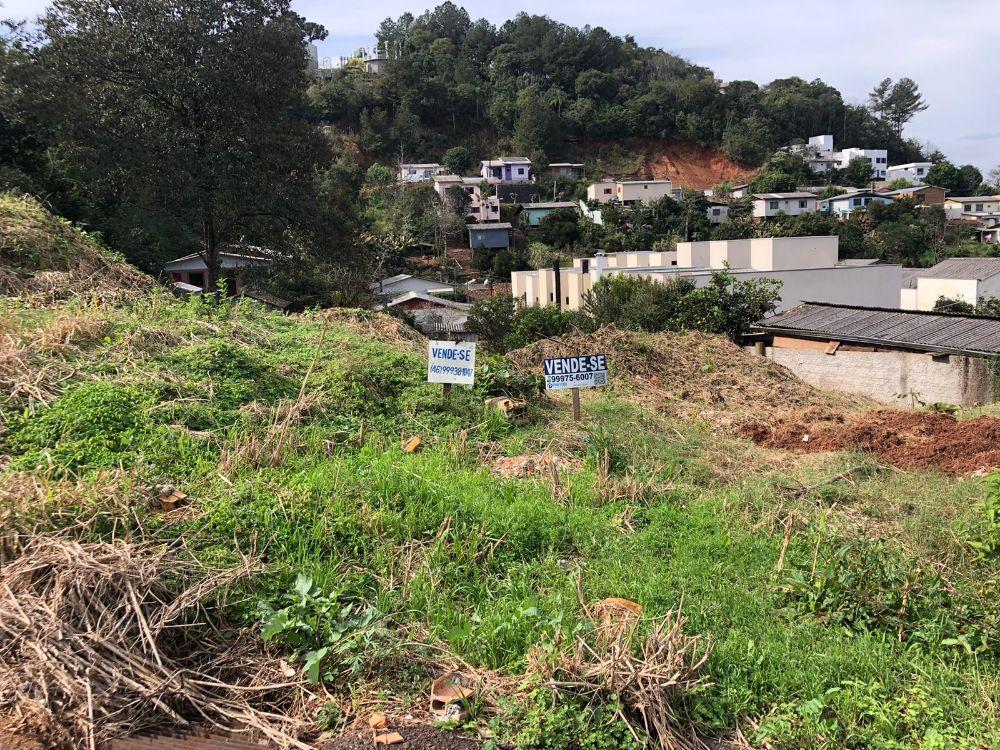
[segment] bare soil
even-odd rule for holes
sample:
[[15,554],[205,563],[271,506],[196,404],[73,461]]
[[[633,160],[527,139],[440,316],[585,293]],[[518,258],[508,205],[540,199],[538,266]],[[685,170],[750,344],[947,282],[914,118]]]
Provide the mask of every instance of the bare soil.
[[329,742],[317,745],[317,750],[372,750],[372,748],[386,747],[390,750],[477,750],[484,745],[481,741],[461,736],[456,732],[442,730],[431,726],[414,724],[402,724],[390,720],[389,730],[396,732],[404,738],[403,742],[391,745],[374,745],[372,731],[366,730],[345,734]]
[[812,409],[746,425],[740,432],[762,446],[806,453],[846,450],[858,450],[870,453],[885,462],[901,468],[920,470],[935,470],[951,475],[961,475],[1000,468],[1000,418],[984,417],[968,420],[958,420],[945,413],[881,409],[854,416],[831,410]]

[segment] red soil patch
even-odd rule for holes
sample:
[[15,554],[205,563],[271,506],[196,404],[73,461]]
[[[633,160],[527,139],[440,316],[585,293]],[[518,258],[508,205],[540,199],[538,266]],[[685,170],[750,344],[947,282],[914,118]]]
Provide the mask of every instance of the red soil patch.
[[833,411],[813,409],[777,418],[769,422],[756,422],[745,427],[741,433],[762,446],[806,453],[842,450],[858,450],[871,453],[887,463],[906,469],[937,470],[950,475],[956,475],[1000,468],[1000,419],[989,417],[960,421],[945,413],[892,410],[876,410],[852,418]]
[[723,153],[694,143],[648,139],[638,139],[635,145],[646,153],[642,177],[649,179],[669,179],[677,186],[696,189],[705,189],[726,181],[738,184],[751,180],[757,170],[734,161]]

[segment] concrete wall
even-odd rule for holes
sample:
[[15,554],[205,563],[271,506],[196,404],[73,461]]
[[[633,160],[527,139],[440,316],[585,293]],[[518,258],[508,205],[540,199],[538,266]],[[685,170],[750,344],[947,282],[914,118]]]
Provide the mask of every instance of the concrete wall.
[[917,310],[917,290],[910,288],[902,288],[900,294],[900,308],[906,310]]
[[810,236],[812,237],[760,238],[751,240],[750,262],[746,267],[766,271],[790,269],[815,269],[835,266],[838,260],[839,237],[834,236]]
[[916,310],[932,310],[938,299],[944,297],[951,299],[961,300],[973,305],[977,303],[978,287],[978,282],[974,279],[930,278],[918,278],[916,293]]
[[818,387],[860,394],[884,403],[918,407],[922,404],[945,403],[966,407],[992,402],[994,398],[993,373],[988,361],[981,358],[952,355],[932,356],[928,354],[892,351],[872,352],[839,351],[832,355],[819,351],[776,348],[767,349],[767,356],[789,369],[803,380]]
[[708,265],[714,269],[721,269],[727,265],[732,269],[751,268],[751,257],[752,239],[743,240],[733,240],[711,241],[707,242],[708,248]]

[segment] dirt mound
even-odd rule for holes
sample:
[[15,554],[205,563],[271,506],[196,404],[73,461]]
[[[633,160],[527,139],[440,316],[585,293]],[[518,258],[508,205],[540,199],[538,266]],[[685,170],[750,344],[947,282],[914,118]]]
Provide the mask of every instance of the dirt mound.
[[374,340],[408,351],[426,354],[427,339],[419,332],[408,326],[400,319],[387,314],[352,308],[332,308],[322,313],[324,319],[328,320],[332,326],[340,326],[363,338]]
[[84,232],[50,213],[32,197],[3,194],[0,198],[0,296],[15,296],[32,305],[46,305],[82,296],[94,301],[113,303],[136,298],[154,288],[153,279],[134,268],[99,244]]
[[886,462],[901,468],[935,470],[952,475],[964,474],[1000,468],[1000,419],[989,417],[961,421],[946,413],[907,411],[886,409],[867,412],[854,418],[823,410],[810,410],[781,417],[770,422],[747,425],[742,434],[763,446],[807,453],[843,450],[858,450],[871,453]]
[[820,390],[801,381],[785,368],[748,353],[724,337],[697,332],[647,334],[623,331],[607,326],[592,334],[574,334],[558,339],[546,339],[510,353],[509,357],[521,371],[540,373],[543,359],[552,357],[600,353],[607,354],[613,385],[625,383],[634,388],[643,404],[677,416],[707,419],[721,426],[740,424],[752,418],[762,419],[777,412],[818,407],[833,410],[854,410],[871,404],[860,398]]

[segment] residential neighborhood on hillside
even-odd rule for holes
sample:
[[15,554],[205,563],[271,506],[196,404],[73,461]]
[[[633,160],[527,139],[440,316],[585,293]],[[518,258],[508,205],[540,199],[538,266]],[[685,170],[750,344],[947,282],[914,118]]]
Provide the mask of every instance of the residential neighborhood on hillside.
[[1000,0],[845,0],[839,3],[474,3],[323,3],[295,0],[0,0],[0,750],[1000,750],[1000,99],[995,95]]

